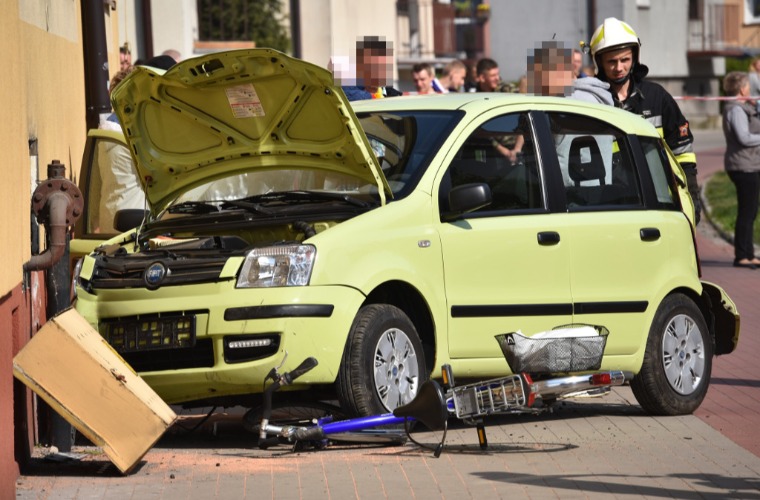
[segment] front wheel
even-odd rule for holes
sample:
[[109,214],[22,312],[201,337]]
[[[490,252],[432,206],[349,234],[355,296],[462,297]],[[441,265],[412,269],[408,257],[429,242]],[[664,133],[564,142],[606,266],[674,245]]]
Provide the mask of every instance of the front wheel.
[[633,393],[640,405],[649,413],[655,415],[681,415],[693,413],[700,405],[706,394],[710,381],[713,351],[713,344],[702,313],[693,301],[681,294],[674,294],[663,300],[655,315],[648,337],[644,359],[641,370],[630,383]]
[[388,412],[412,400],[427,377],[421,341],[413,324],[404,312],[394,306],[385,304],[373,304],[361,308],[354,321],[347,343],[337,381],[337,393],[343,409],[353,415],[366,416]]

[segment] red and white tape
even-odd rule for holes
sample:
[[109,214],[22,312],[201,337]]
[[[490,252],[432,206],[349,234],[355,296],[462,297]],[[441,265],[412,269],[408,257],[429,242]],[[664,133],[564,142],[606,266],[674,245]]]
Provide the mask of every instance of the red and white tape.
[[742,97],[744,96],[673,96],[675,100],[684,100],[707,101],[725,101],[748,100],[755,100],[760,99],[760,96]]

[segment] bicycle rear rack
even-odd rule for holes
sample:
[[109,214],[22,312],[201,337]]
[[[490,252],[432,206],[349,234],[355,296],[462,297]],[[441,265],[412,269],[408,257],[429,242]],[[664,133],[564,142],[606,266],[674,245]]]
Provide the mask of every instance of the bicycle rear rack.
[[517,412],[524,412],[529,405],[527,396],[528,392],[520,375],[511,375],[511,376],[455,387],[451,389],[455,413],[457,417],[461,419],[476,418],[489,415]]

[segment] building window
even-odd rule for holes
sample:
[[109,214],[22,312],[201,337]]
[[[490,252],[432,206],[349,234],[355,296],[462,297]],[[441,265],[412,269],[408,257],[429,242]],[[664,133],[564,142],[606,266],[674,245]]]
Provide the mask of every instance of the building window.
[[286,21],[281,11],[282,7],[281,0],[197,0],[197,6],[199,30],[199,41],[252,41],[259,47],[273,48],[278,50],[287,52],[290,48],[290,41],[288,33],[284,26]]
[[745,0],[745,24],[760,24],[760,0]]

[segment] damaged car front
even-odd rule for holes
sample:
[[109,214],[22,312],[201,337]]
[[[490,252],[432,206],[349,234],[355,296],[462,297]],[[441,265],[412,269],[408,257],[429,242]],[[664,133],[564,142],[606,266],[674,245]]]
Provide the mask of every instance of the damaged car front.
[[365,297],[359,290],[322,279],[322,286],[308,286],[319,255],[314,241],[328,229],[385,204],[391,192],[371,147],[344,95],[334,86],[330,72],[265,48],[216,54],[184,61],[165,73],[140,66],[113,92],[112,99],[147,197],[150,215],[138,228],[107,241],[86,258],[79,275],[77,308],[166,401],[171,403],[258,392],[275,356],[287,350],[293,362],[316,355],[321,364],[304,378],[303,383],[331,383],[342,355],[346,332]]

